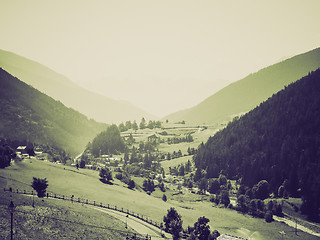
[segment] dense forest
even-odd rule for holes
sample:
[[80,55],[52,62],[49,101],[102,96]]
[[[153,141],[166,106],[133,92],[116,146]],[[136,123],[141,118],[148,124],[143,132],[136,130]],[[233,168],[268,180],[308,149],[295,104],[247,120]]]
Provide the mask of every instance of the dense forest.
[[62,103],[53,99],[24,83],[19,80],[0,68],[0,137],[13,140],[23,140],[34,143],[38,145],[44,144],[54,146],[63,149],[72,154],[78,154],[83,150],[87,142],[91,140],[95,135],[105,129],[108,125],[98,123],[93,120],[89,120],[86,116],[70,108],[65,107]]
[[206,144],[201,144],[194,158],[195,165],[199,171],[205,172],[207,178],[217,178],[221,172],[230,178],[240,180],[242,184],[250,187],[262,180],[267,180],[270,185],[270,190],[276,194],[279,187],[284,184],[289,194],[294,197],[302,197],[303,201],[302,211],[314,219],[318,217],[319,212],[320,186],[320,126],[319,122],[320,116],[320,68],[296,82],[291,84],[242,117],[234,119],[228,126],[209,139]]
[[120,137],[120,132],[118,128],[115,124],[113,124],[107,128],[108,129],[100,133],[93,139],[92,144],[90,142],[87,146],[87,150],[91,151],[92,153],[95,157],[99,157],[100,155],[109,154],[115,154],[119,153],[124,152],[126,146],[121,136]]

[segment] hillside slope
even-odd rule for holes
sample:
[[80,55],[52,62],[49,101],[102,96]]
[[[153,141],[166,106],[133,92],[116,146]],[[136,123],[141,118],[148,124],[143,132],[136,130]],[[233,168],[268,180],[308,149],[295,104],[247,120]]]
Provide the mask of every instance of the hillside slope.
[[290,85],[247,114],[237,120],[230,122],[228,126],[209,139],[205,145],[201,145],[195,158],[195,164],[198,170],[206,169],[208,178],[217,177],[221,170],[230,178],[242,179],[242,183],[250,187],[262,180],[267,180],[270,184],[270,188],[276,195],[280,185],[284,184],[290,195],[295,196],[303,195],[304,204],[304,212],[308,214],[315,219],[319,217],[320,179],[320,127],[319,123],[320,115],[320,68],[300,80]]
[[247,112],[255,107],[260,103],[266,100],[274,94],[282,89],[287,85],[297,80],[320,67],[320,48],[318,48],[303,54],[298,55],[282,62],[270,66],[229,85],[205,100],[196,106],[167,116],[163,119],[167,119],[171,122],[176,122],[184,120],[189,123],[199,124],[206,123],[213,123],[230,120],[236,115]]
[[34,143],[45,144],[56,146],[66,150],[73,155],[81,152],[89,141],[98,133],[107,127],[107,125],[95,122],[94,120],[90,120],[85,116],[74,110],[66,107],[60,102],[56,101],[9,74],[0,67],[0,137],[10,138],[12,140],[27,140]]
[[139,120],[143,117],[150,119],[154,119],[153,116],[127,102],[114,100],[82,88],[64,76],[36,62],[7,51],[0,50],[0,67],[18,78],[22,81],[30,85],[49,96],[60,101],[65,105],[74,109],[99,122],[112,123],[117,123],[128,120]]

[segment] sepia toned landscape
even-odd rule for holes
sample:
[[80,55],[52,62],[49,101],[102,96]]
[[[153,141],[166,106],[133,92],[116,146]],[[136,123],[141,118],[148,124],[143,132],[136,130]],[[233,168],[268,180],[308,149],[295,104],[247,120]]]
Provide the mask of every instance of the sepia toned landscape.
[[234,1],[101,1],[30,1],[4,1],[0,2],[0,23],[2,31],[0,44],[0,239],[182,239],[197,240],[254,239],[320,239],[320,33],[317,29],[320,18],[318,11],[320,4],[316,1],[276,1],[260,2],[248,0]]

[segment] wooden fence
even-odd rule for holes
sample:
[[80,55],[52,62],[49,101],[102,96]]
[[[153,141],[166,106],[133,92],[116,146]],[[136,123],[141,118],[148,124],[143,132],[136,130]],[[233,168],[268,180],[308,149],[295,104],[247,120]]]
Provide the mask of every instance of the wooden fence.
[[[86,199],[81,198],[77,198],[72,195],[72,196],[63,195],[52,193],[46,193],[45,197],[43,198],[52,198],[64,200],[79,203],[90,205],[102,208],[113,210],[124,213],[128,215],[132,216],[152,225],[160,229],[161,230],[163,225],[143,215],[127,209],[114,205],[110,204],[106,204],[99,201],[94,201]],[[152,237],[148,235],[143,235],[132,233],[127,233],[126,239],[144,240],[148,240]],[[14,191],[12,188],[7,189],[5,188],[4,187],[4,191],[9,192],[13,192],[13,193],[29,195],[35,196],[36,192],[32,191],[15,189]]]

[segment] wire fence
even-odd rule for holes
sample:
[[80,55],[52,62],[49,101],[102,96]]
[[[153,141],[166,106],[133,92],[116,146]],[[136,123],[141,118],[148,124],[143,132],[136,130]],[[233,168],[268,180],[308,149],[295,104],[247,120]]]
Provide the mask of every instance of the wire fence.
[[[131,210],[120,207],[116,205],[108,204],[103,203],[103,202],[86,199],[75,197],[73,196],[75,195],[70,196],[47,192],[44,198],[52,198],[79,203],[89,205],[121,212],[130,216],[137,218],[162,230],[162,224],[159,223],[155,221],[150,218],[143,215],[135,212]],[[5,193],[6,192],[10,192],[14,193],[27,195],[36,196],[36,192],[34,191],[23,190],[8,188],[9,189],[4,188]],[[144,235],[132,233],[126,233],[127,234],[126,239],[138,239],[136,240],[144,239],[148,240],[152,238],[151,237],[150,235]]]

